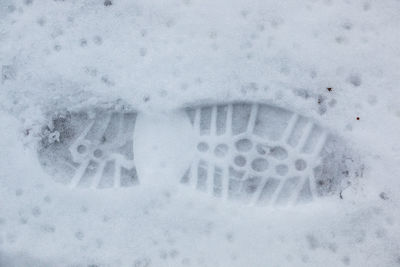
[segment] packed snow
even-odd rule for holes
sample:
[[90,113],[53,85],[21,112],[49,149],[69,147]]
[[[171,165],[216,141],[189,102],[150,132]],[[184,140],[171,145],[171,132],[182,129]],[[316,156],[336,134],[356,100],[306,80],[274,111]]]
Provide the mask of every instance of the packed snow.
[[[0,0],[0,120],[2,127],[0,134],[0,266],[255,266],[400,266],[400,1],[338,0],[273,1],[179,0],[162,1],[126,0]],[[250,205],[236,201],[225,201],[179,183],[191,164],[196,151],[196,135],[192,134],[188,109],[237,103],[257,103],[306,118],[340,139],[349,152],[346,168],[351,165],[351,177],[329,193],[313,198],[311,202],[292,205]],[[66,133],[57,130],[56,119],[69,114],[71,129],[83,131],[85,118],[78,114],[97,114],[98,110],[124,111],[137,115],[133,137],[126,135],[116,140],[133,140],[133,152],[126,152],[136,165],[123,165],[135,180],[116,188],[111,181],[106,188],[86,188],[78,183],[73,187],[67,185],[66,170],[55,163],[65,154],[43,149],[57,145],[61,150],[72,144],[72,139],[60,144]],[[336,175],[343,168],[335,152],[323,159],[331,165],[327,173]],[[93,147],[94,156],[100,158],[114,149],[105,146],[101,153]],[[300,171],[312,162],[300,160],[295,166]],[[266,169],[266,163],[259,160],[253,170]],[[226,147],[219,146],[215,156],[225,153]],[[245,164],[242,158],[237,158],[238,165]],[[87,148],[77,146],[78,152]]]

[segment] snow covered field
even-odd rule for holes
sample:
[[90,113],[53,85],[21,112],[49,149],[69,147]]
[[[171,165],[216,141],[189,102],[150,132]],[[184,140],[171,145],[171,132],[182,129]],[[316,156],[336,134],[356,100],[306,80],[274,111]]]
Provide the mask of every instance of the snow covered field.
[[0,0],[0,123],[0,266],[299,266],[400,266],[400,0],[345,0],[265,1],[187,0],[154,1],[132,0]]

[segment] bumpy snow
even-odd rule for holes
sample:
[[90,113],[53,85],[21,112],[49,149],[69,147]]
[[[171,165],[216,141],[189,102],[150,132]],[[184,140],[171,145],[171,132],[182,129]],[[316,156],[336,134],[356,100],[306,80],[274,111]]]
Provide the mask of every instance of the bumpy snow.
[[[132,1],[124,0],[0,0],[0,120],[2,128],[0,132],[0,266],[297,266],[400,266],[400,1],[347,0],[264,1],[210,0]],[[351,152],[346,164],[354,167],[353,175],[337,190],[304,204],[281,206],[271,205],[263,206],[216,200],[208,194],[179,184],[195,153],[196,137],[192,138],[187,108],[238,102],[270,105],[311,120],[341,139]],[[44,154],[50,168],[44,166],[43,148],[45,133],[49,146],[62,142],[62,133],[53,131],[52,118],[97,109],[123,110],[138,113],[133,139],[134,159],[139,183],[134,186],[104,189],[67,187],[50,172],[60,170],[52,160],[52,154]],[[333,166],[341,166],[338,157],[332,154]],[[336,174],[340,168],[332,167],[328,173]]]

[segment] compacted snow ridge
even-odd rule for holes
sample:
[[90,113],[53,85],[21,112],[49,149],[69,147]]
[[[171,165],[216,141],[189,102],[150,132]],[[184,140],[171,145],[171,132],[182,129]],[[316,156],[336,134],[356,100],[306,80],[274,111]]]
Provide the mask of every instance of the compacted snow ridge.
[[209,192],[213,195],[220,197],[242,199],[251,204],[283,204],[309,201],[317,194],[331,193],[337,189],[343,179],[351,175],[360,176],[361,172],[350,174],[346,158],[353,158],[352,154],[344,154],[340,141],[330,135],[317,124],[300,115],[278,107],[253,103],[236,103],[188,108],[187,112],[198,135],[196,148],[198,152],[192,165],[187,171],[182,179],[182,183],[191,183],[193,187]]
[[0,201],[0,267],[78,267],[249,266],[253,267],[314,266],[394,267],[400,264],[400,1],[346,0],[247,0],[172,0],[168,1],[130,0],[0,0]]
[[108,187],[131,186],[138,183],[138,179],[136,169],[133,162],[133,133],[136,116],[136,113],[132,112],[116,111],[112,112],[101,110],[91,110],[87,112],[77,112],[62,114],[58,114],[52,120],[44,129],[42,135],[43,135],[38,152],[40,162],[45,169],[49,169],[49,174],[72,187],[90,187],[94,188],[103,187]]

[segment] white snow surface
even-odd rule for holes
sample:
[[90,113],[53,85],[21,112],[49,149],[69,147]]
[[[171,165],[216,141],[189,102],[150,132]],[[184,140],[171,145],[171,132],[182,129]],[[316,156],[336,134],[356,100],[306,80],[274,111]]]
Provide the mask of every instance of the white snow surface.
[[[0,120],[2,127],[0,134],[0,266],[317,266],[400,266],[400,1],[318,0],[295,1],[249,0],[172,0],[168,1],[112,0],[110,6],[99,0],[0,0]],[[121,103],[128,105],[151,119],[154,114],[173,114],[182,107],[196,103],[214,103],[239,100],[270,103],[312,118],[345,139],[346,143],[360,156],[365,167],[363,176],[342,192],[342,199],[337,194],[315,200],[309,204],[286,207],[251,207],[229,202],[221,202],[173,183],[179,164],[165,159],[170,155],[168,149],[151,151],[146,155],[151,183],[118,190],[87,190],[71,189],[54,182],[39,164],[36,149],[41,127],[47,122],[46,114],[61,110]],[[161,143],[163,133],[149,127],[148,131],[156,143]],[[317,100],[321,97],[332,103],[321,108]]]

